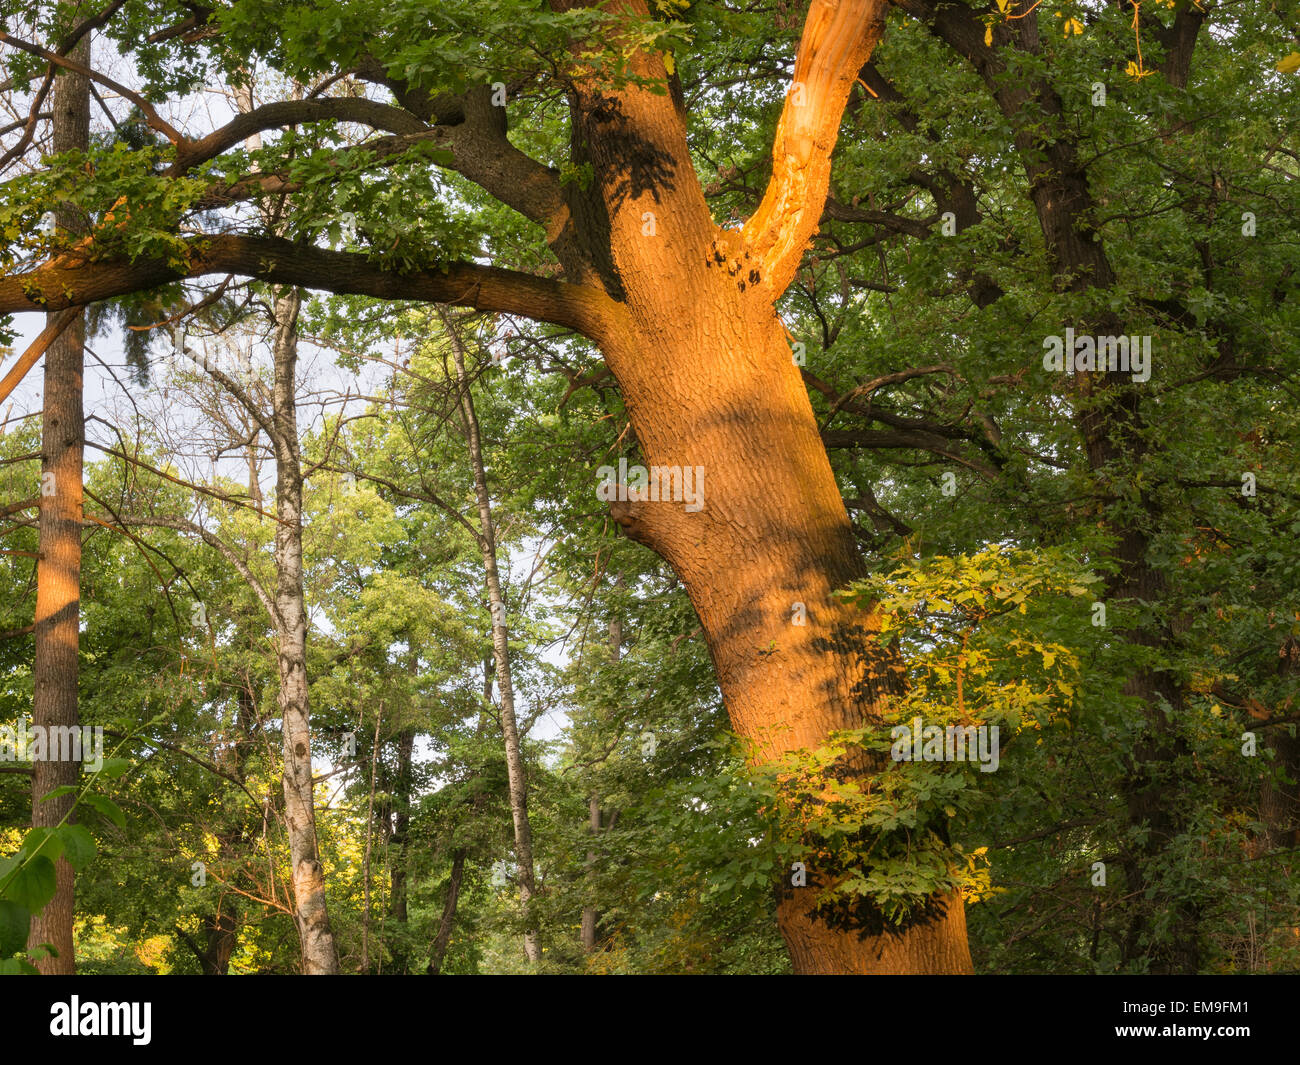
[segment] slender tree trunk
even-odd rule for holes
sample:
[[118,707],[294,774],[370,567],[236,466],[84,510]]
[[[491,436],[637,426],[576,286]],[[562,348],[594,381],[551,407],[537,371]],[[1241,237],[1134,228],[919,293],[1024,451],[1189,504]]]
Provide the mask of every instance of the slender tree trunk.
[[[596,851],[589,849],[586,858],[588,874],[588,892],[593,904],[583,908],[581,920],[581,940],[584,953],[593,954],[598,944],[597,929],[599,912],[595,905],[594,869],[597,859]],[[609,621],[609,647],[611,663],[617,664],[620,659],[622,640],[622,622],[616,615]],[[593,840],[600,835],[602,828],[602,813],[598,795],[592,794],[589,799],[588,818],[588,828]],[[621,590],[624,584],[621,574],[617,579],[616,586]]]
[[283,724],[285,818],[290,847],[293,888],[304,975],[337,974],[340,967],[327,909],[324,876],[319,856],[312,778],[310,716],[306,650],[307,624],[304,601],[301,517],[303,489],[296,414],[297,323],[300,301],[296,291],[275,298],[274,385],[273,426],[277,473],[277,525],[275,538],[276,606],[279,617],[278,647],[279,701]]
[[394,965],[397,973],[404,974],[409,971],[408,908],[408,855],[407,844],[409,837],[413,752],[415,734],[413,729],[405,729],[398,736],[398,762],[393,801],[393,828],[390,838],[391,865],[390,882],[390,915],[398,926],[400,948],[394,951]]
[[462,418],[473,468],[480,523],[479,544],[483,558],[492,624],[493,648],[500,699],[500,719],[504,739],[521,902],[525,911],[526,928],[524,938],[525,953],[531,964],[541,960],[536,920],[530,910],[535,888],[532,837],[528,814],[528,790],[515,711],[504,600],[498,570],[495,534],[487,485],[478,424],[466,373],[463,348],[453,320],[443,312],[442,318],[451,344],[456,370]]
[[[588,955],[595,952],[597,944],[597,934],[598,910],[593,904],[583,908],[581,919],[581,940],[583,952]],[[601,832],[601,812],[598,795],[592,794],[589,799],[588,818],[588,831],[594,839]],[[597,858],[595,851],[589,849],[586,858],[588,895],[594,901],[594,888],[592,882],[592,875]]]
[[[45,357],[41,497],[35,626],[33,726],[48,728],[78,727],[79,625],[84,428],[83,391],[85,316],[82,312],[49,347]],[[48,943],[58,954],[35,962],[42,974],[65,975],[74,973],[74,872],[62,857],[56,861],[56,896],[31,922],[29,948]],[[87,149],[89,141],[89,82],[84,76],[64,71],[57,75],[53,92],[52,145],[54,153]],[[65,745],[50,743],[46,759],[33,763],[32,826],[56,826],[72,808],[72,795],[41,801],[54,788],[77,784],[80,768]],[[57,210],[56,223],[62,230],[80,225],[76,212]],[[70,56],[84,65],[90,62],[89,38],[85,38]]]
[[467,853],[466,849],[462,848],[454,851],[446,898],[437,933],[435,937],[426,971],[430,975],[439,975],[449,943],[455,920],[459,894],[462,883]]
[[371,918],[371,861],[375,814],[376,775],[379,755],[380,724],[382,716],[382,704],[377,715],[371,755],[371,775],[366,822],[366,833],[363,864],[363,915],[361,973],[368,973],[370,968],[369,946]]

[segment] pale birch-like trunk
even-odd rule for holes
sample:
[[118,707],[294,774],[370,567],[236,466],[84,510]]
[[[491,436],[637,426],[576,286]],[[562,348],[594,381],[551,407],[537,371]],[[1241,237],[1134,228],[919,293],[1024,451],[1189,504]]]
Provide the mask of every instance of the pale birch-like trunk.
[[536,920],[530,909],[536,892],[531,828],[528,815],[528,791],[515,710],[504,602],[498,568],[495,533],[487,484],[478,423],[466,374],[463,347],[451,317],[443,313],[443,320],[451,344],[456,372],[461,414],[474,474],[475,489],[480,521],[479,547],[482,555],[490,608],[493,649],[500,700],[500,721],[504,739],[511,809],[513,822],[520,900],[525,911],[526,927],[524,938],[525,954],[531,964],[541,960]]
[[303,974],[338,974],[338,957],[327,909],[324,876],[319,854],[313,791],[309,695],[306,654],[307,624],[303,586],[302,513],[303,488],[296,413],[297,323],[300,301],[296,291],[277,295],[274,306],[275,323],[273,408],[274,447],[277,473],[276,496],[278,521],[275,538],[276,589],[275,602],[278,615],[278,643],[279,703],[283,725],[283,783],[286,827],[289,841],[296,922],[300,937]]

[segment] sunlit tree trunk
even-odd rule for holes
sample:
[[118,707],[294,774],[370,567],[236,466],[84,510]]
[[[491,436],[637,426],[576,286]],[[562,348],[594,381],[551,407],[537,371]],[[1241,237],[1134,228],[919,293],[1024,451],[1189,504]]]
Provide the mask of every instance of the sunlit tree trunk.
[[[39,727],[76,727],[79,723],[78,698],[82,491],[84,435],[83,388],[85,317],[82,312],[49,347],[45,355],[41,497],[35,626],[33,725]],[[51,945],[58,955],[39,959],[35,965],[44,974],[61,975],[74,973],[74,872],[62,857],[56,861],[56,896],[32,920],[28,946]],[[54,153],[87,149],[89,141],[89,79],[66,71],[57,75],[53,91],[52,146]],[[77,784],[80,765],[51,743],[47,758],[33,763],[33,827],[57,825],[72,808],[72,795],[41,801],[54,788]],[[56,211],[56,223],[62,230],[80,227],[80,218],[73,210]],[[90,47],[87,37],[71,53],[81,64],[89,63]],[[60,752],[70,760],[56,760]]]
[[[750,744],[754,763],[771,763],[790,751],[822,747],[831,732],[878,720],[898,682],[895,659],[879,637],[875,615],[845,606],[832,594],[865,573],[842,498],[775,303],[795,274],[821,213],[829,182],[830,158],[847,95],[883,28],[883,4],[874,0],[813,0],[774,146],[772,179],[762,203],[742,231],[715,226],[692,165],[677,88],[657,54],[636,53],[633,72],[674,88],[666,94],[578,79],[570,102],[578,154],[591,163],[596,178],[585,211],[589,241],[603,228],[611,262],[603,268],[594,251],[589,260],[626,312],[600,343],[619,385],[647,465],[694,472],[697,500],[613,502],[610,509],[628,534],[666,559],[683,581],[702,625],[732,725]],[[786,890],[777,918],[797,973],[957,973],[971,971],[961,899],[936,899],[936,918],[888,935],[867,915],[861,928],[833,929],[813,916],[814,888]],[[629,0],[619,6],[644,15],[646,5]],[[809,869],[809,883],[838,871]]]

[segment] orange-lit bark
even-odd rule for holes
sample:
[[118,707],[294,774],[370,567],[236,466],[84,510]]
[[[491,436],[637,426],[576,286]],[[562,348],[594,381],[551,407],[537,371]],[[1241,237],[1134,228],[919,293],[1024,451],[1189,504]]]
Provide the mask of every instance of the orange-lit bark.
[[[42,483],[35,616],[33,726],[78,726],[79,627],[84,419],[82,403],[85,319],[79,312],[69,322],[66,315],[50,314],[46,331],[61,328],[45,355],[42,445]],[[56,895],[31,922],[29,949],[48,943],[58,954],[35,962],[41,973],[64,975],[74,973],[74,873],[66,859],[56,861]],[[69,752],[50,743],[46,758],[33,762],[33,827],[58,825],[73,807],[71,794],[43,801],[52,789],[77,783],[80,768]],[[53,147],[56,152],[86,149],[89,136],[89,83],[83,76],[65,73],[56,79],[53,97]],[[76,212],[59,211],[55,220],[64,227],[77,224]],[[89,53],[88,42],[79,46],[73,56],[85,62]]]
[[[647,465],[704,469],[704,509],[692,512],[681,502],[615,502],[614,514],[630,536],[652,548],[671,564],[685,585],[703,627],[733,727],[752,743],[756,762],[775,760],[788,751],[821,747],[833,730],[857,727],[878,714],[893,689],[892,657],[879,643],[875,617],[844,607],[832,593],[864,573],[842,498],[774,303],[791,279],[820,216],[829,182],[829,159],[849,90],[881,31],[883,4],[877,0],[814,0],[777,136],[772,180],[761,206],[742,233],[715,227],[688,154],[684,121],[672,95],[632,86],[616,90],[578,79],[572,106],[581,151],[593,163],[597,214],[605,225],[613,277],[605,283],[622,299],[623,316],[601,345],[625,399]],[[939,917],[890,937],[863,926],[837,931],[813,918],[814,890],[788,892],[777,914],[797,972],[967,972],[971,969],[961,899],[941,900]],[[669,80],[658,56],[641,54],[634,72],[660,82]],[[807,625],[791,623],[796,602],[807,610]]]

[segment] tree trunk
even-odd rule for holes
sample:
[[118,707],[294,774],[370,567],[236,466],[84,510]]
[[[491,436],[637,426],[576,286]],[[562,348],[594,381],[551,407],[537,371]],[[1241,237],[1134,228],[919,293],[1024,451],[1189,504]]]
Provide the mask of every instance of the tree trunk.
[[407,935],[408,915],[408,860],[407,843],[409,838],[413,755],[415,731],[407,728],[398,735],[398,763],[392,803],[393,811],[393,828],[389,839],[391,859],[389,914],[399,927],[398,948],[394,951],[393,960],[396,973],[403,974],[408,972],[410,960]]
[[[610,352],[649,465],[703,469],[705,506],[692,514],[680,503],[616,502],[611,508],[629,535],[663,555],[684,582],[705,634],[732,725],[752,746],[752,762],[772,763],[791,751],[823,747],[831,732],[876,722],[898,683],[896,661],[879,639],[877,617],[845,605],[832,594],[863,574],[848,518],[804,388],[777,317],[768,309],[740,309],[704,275],[669,287],[692,305],[645,324],[633,358]],[[834,930],[814,917],[815,888],[795,888],[778,905],[777,919],[797,973],[958,973],[971,971],[961,898],[938,899],[940,916],[895,935],[870,933],[871,916],[859,930]],[[794,624],[796,604],[802,604],[807,624]],[[712,396],[708,406],[690,397]]]
[[[595,177],[579,209],[590,250],[586,262],[564,262],[569,276],[598,274],[608,294],[620,301],[620,319],[599,338],[607,364],[617,380],[647,466],[695,474],[696,498],[614,500],[610,509],[627,534],[664,558],[682,580],[703,628],[732,726],[750,745],[754,764],[775,762],[791,751],[823,747],[831,732],[877,721],[900,681],[897,658],[879,636],[879,618],[835,599],[834,593],[865,573],[847,513],[775,303],[793,278],[822,211],[829,184],[830,159],[849,92],[883,28],[883,0],[812,0],[774,146],[772,177],[760,207],[740,231],[714,225],[688,149],[679,88],[657,53],[632,49],[631,73],[671,87],[668,94],[633,85],[615,88],[579,72],[570,98],[576,153],[590,163]],[[833,929],[812,915],[818,892],[812,887],[787,890],[776,915],[797,973],[970,972],[962,900],[938,898],[928,921],[886,932],[878,914],[862,912],[861,926]],[[614,6],[644,16],[647,4],[625,0]]]
[[296,414],[297,321],[300,303],[296,291],[275,298],[274,444],[277,470],[277,525],[275,539],[277,583],[279,702],[283,723],[283,780],[286,826],[289,839],[293,889],[304,974],[338,974],[339,962],[327,910],[324,877],[318,851],[312,778],[309,694],[306,659],[307,622],[304,602],[301,522],[303,478],[301,471]]
[[467,850],[463,848],[454,851],[447,892],[439,927],[431,951],[431,956],[425,972],[430,975],[439,975],[453,929],[459,894],[463,878]]
[[371,862],[375,820],[375,798],[380,747],[380,730],[383,708],[382,703],[377,714],[371,753],[370,782],[366,820],[366,831],[362,873],[363,897],[362,950],[360,973],[367,974],[370,970],[370,957],[369,948],[372,913],[370,883],[371,885]]
[[204,918],[204,929],[206,941],[206,950],[201,959],[204,975],[228,975],[230,960],[237,942],[237,921],[234,914],[226,910],[223,905],[216,914]]
[[[1290,849],[1300,845],[1300,735],[1292,735],[1287,725],[1269,727],[1263,738],[1263,747],[1274,752],[1274,763],[1266,770],[1259,797],[1259,819],[1265,828],[1255,853],[1260,854]],[[1300,640],[1289,636],[1279,649],[1278,675],[1300,680]]]
[[528,789],[515,712],[504,599],[498,571],[495,533],[487,485],[478,424],[466,373],[463,349],[454,321],[444,313],[443,320],[451,344],[456,370],[462,419],[474,472],[475,488],[480,520],[479,544],[483,559],[491,619],[493,649],[500,700],[500,719],[504,739],[521,903],[525,912],[524,952],[531,964],[541,960],[536,919],[530,909],[535,890],[532,836],[528,813]]
[[[581,940],[583,952],[588,955],[594,953],[597,945],[597,931],[598,911],[594,905],[589,905],[583,908],[581,918]],[[601,812],[598,796],[594,794],[589,797],[588,820],[588,829],[593,839],[601,832]],[[591,874],[598,856],[593,850],[588,850],[586,858],[589,897],[595,898]]]
[[[594,953],[598,943],[597,930],[599,912],[595,905],[595,890],[593,874],[597,856],[594,850],[589,850],[586,857],[586,864],[588,872],[588,892],[593,904],[583,908],[581,919],[581,941],[584,954]],[[622,640],[622,621],[616,616],[609,621],[609,646],[611,663],[617,663],[620,659]],[[598,795],[592,794],[589,799],[588,818],[588,828],[593,840],[602,833],[602,813]],[[621,591],[625,585],[621,574],[616,580],[616,587]]]
[[[50,344],[45,356],[41,497],[34,636],[34,692],[32,720],[34,727],[74,728],[78,727],[79,625],[84,428],[83,391],[85,317],[83,312]],[[48,943],[58,954],[35,962],[42,974],[65,975],[74,973],[74,873],[67,860],[56,861],[56,895],[30,923],[29,949]],[[52,146],[54,153],[87,149],[89,141],[89,80],[66,70],[56,77],[53,93]],[[32,827],[55,826],[72,810],[73,795],[42,801],[54,788],[78,783],[80,767],[63,745],[50,743],[46,758],[33,763]],[[56,223],[62,230],[80,225],[76,211],[56,211]],[[71,58],[88,65],[90,52],[88,36],[73,50]]]

